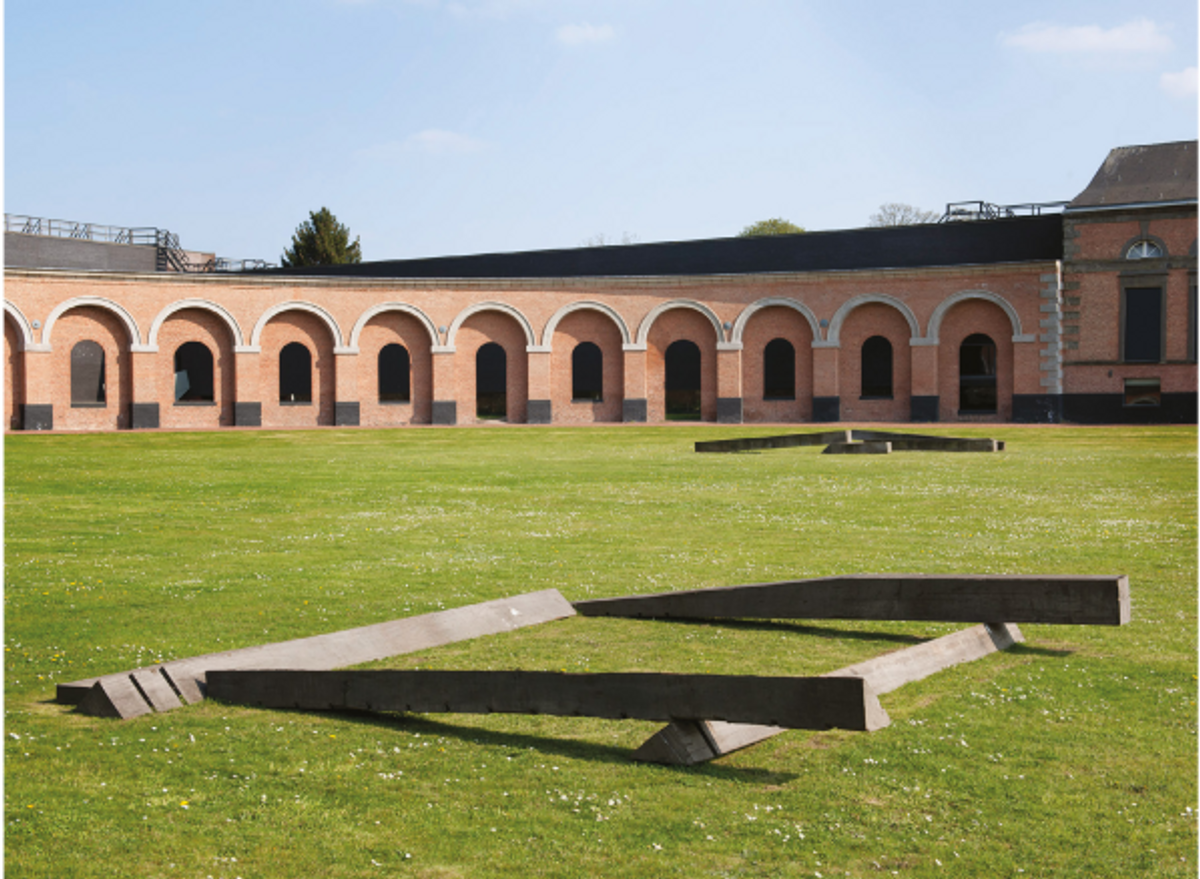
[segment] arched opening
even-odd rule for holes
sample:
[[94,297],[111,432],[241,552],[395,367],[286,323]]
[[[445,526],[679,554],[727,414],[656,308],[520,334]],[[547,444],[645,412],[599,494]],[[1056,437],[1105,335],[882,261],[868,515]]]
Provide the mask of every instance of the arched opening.
[[496,343],[490,342],[481,346],[476,352],[476,417],[481,418],[505,418],[507,414],[507,356],[504,348]]
[[591,342],[581,342],[572,351],[572,398],[574,402],[601,402],[603,398],[603,355],[599,346]]
[[200,342],[192,341],[181,345],[176,350],[174,357],[174,402],[214,402],[214,362],[212,353],[207,346]]
[[410,380],[410,356],[408,350],[400,344],[390,343],[381,348],[378,357],[378,399],[380,403],[407,403],[411,401]]
[[861,351],[861,398],[882,398],[889,399],[893,397],[893,348],[891,342],[883,336],[872,336],[863,343]]
[[796,355],[793,343],[781,338],[776,338],[766,345],[763,356],[763,400],[795,400]]
[[300,342],[291,342],[282,348],[279,358],[279,403],[312,403],[312,360],[310,350]]
[[997,412],[997,357],[995,344],[989,336],[982,334],[971,334],[961,343],[959,354],[959,412],[992,413]]
[[668,420],[699,420],[701,416],[701,353],[699,347],[691,340],[681,339],[672,343],[665,352],[665,413]]
[[91,340],[83,340],[73,346],[70,358],[71,406],[85,406],[106,405],[105,351],[100,344]]

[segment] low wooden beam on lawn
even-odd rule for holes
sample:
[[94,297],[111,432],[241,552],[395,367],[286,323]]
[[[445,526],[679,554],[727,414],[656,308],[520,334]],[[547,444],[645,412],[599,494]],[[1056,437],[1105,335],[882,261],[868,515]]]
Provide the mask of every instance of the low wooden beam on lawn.
[[475,671],[385,670],[374,671],[210,670],[207,676],[210,699],[275,709],[346,710],[433,713],[511,713],[653,720],[713,718],[788,728],[874,730],[889,722],[875,695],[860,677],[775,677],[642,673],[581,674],[535,671]]
[[[906,683],[920,680],[946,668],[981,658],[1024,640],[1017,626],[1010,624],[989,624],[977,626],[828,673],[827,678],[861,677],[876,696],[890,692]],[[633,755],[635,760],[676,765],[691,765],[713,759],[759,742],[786,731],[778,725],[743,724],[710,719],[673,722],[649,738]]]
[[752,619],[831,619],[897,621],[984,622],[999,620],[1020,623],[1091,625],[1123,625],[1130,620],[1129,584],[1126,576],[864,574],[577,601],[574,608],[583,616],[701,619],[733,618]]
[[816,433],[780,435],[764,437],[754,437],[707,441],[696,441],[694,451],[698,453],[739,453],[762,450],[819,445],[824,445],[835,442],[848,442],[851,438],[851,430],[836,430]]
[[[326,634],[171,661],[166,663],[58,685],[57,702],[77,705],[81,713],[102,716],[130,717],[149,711],[162,711],[203,700],[206,672],[212,669],[252,669],[259,668],[330,669],[343,667],[574,616],[574,609],[557,590],[551,589]],[[133,697],[140,694],[142,705]]]

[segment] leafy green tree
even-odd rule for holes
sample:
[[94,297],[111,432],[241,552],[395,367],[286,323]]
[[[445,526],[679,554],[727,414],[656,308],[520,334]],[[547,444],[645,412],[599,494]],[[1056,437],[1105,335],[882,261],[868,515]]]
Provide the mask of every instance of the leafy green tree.
[[339,223],[336,218],[325,206],[318,211],[310,213],[310,217],[298,227],[292,238],[291,247],[285,250],[281,258],[282,267],[294,267],[359,263],[363,260],[358,236],[351,244],[349,228]]
[[738,237],[752,237],[803,233],[807,230],[802,227],[798,226],[783,218],[773,218],[760,221],[746,227],[740,232]]
[[880,206],[879,211],[875,214],[871,215],[869,225],[876,227],[888,227],[932,223],[937,221],[941,215],[935,211],[928,211],[903,203],[888,203]]

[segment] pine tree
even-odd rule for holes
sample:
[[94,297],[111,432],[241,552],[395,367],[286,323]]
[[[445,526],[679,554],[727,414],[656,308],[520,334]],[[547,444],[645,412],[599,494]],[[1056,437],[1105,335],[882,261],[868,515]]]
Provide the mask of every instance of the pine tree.
[[285,250],[281,258],[282,267],[294,267],[358,263],[362,261],[361,250],[358,237],[351,244],[349,228],[339,223],[336,218],[325,206],[318,211],[310,213],[310,218],[299,226],[293,236],[291,247]]

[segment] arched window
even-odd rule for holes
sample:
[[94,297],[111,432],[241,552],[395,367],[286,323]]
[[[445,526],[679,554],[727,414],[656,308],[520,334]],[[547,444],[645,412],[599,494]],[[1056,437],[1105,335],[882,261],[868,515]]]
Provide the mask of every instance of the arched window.
[[991,338],[983,334],[974,334],[967,337],[960,346],[959,361],[959,408],[961,412],[973,412],[989,413],[997,411],[996,348]]
[[174,397],[176,402],[214,402],[213,357],[208,347],[202,343],[193,341],[185,343],[177,348],[174,357],[174,372],[175,386]]
[[795,350],[792,344],[785,339],[777,338],[768,343],[763,353],[763,399],[795,400]]
[[893,349],[889,340],[882,336],[872,336],[864,342],[861,351],[861,398],[893,398]]
[[1161,258],[1164,254],[1162,246],[1154,240],[1144,239],[1136,242],[1127,249],[1126,254],[1126,258],[1131,260]]
[[478,349],[476,356],[476,388],[477,404],[476,415],[480,418],[504,418],[506,413],[507,360],[505,349],[497,343],[487,343]]
[[383,346],[379,353],[377,366],[378,376],[378,399],[380,403],[410,402],[410,355],[406,348],[400,344],[393,343]]
[[279,377],[280,403],[312,403],[312,375],[311,354],[306,346],[298,342],[291,342],[282,349],[279,360]]
[[699,420],[701,411],[701,352],[696,344],[688,340],[677,340],[668,347],[665,354],[665,398],[666,418],[674,420]]
[[574,401],[589,401],[600,402],[603,398],[603,355],[601,350],[595,343],[584,342],[577,345],[572,351],[572,397]]
[[71,383],[71,405],[93,405],[106,403],[105,351],[96,341],[84,340],[73,346],[70,357]]

